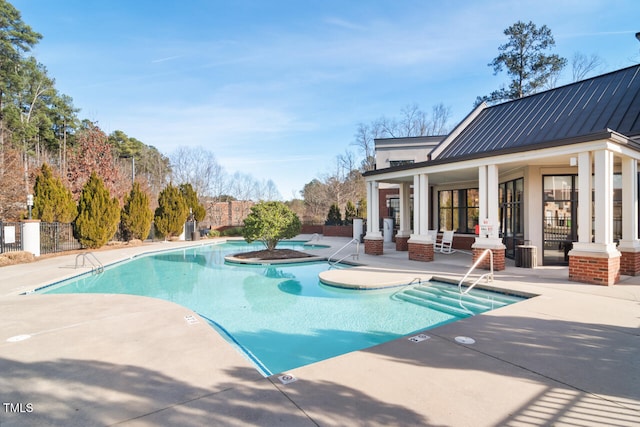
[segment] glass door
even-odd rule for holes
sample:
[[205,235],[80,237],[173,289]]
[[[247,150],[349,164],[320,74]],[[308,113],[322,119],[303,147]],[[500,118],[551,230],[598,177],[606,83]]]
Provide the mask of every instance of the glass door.
[[500,215],[500,230],[503,241],[506,247],[505,256],[512,259],[515,258],[515,254],[516,246],[524,243],[524,214],[522,206],[523,202],[524,186],[524,178],[513,180],[500,184],[499,189]]
[[577,222],[575,221],[577,209],[577,197],[576,180],[577,176],[572,175],[543,176],[543,200],[544,204],[543,221],[543,265],[568,265],[568,253],[571,249],[577,236]]

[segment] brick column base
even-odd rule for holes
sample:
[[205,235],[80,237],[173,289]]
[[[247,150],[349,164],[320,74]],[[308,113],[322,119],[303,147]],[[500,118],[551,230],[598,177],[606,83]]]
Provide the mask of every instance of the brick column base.
[[396,235],[395,239],[396,247],[396,251],[408,251],[408,244],[409,236],[405,237],[399,236]]
[[621,257],[593,257],[581,255],[573,255],[569,254],[569,280],[578,282],[602,285],[608,286],[616,283],[620,279],[621,261]]
[[365,254],[372,255],[383,255],[383,249],[384,243],[383,239],[366,239],[365,237],[364,242],[365,250]]
[[[493,271],[500,271],[505,270],[506,266],[505,257],[505,248],[497,248],[495,249],[490,249],[493,254]],[[491,270],[491,259],[488,254],[481,262],[477,267],[487,270]],[[472,248],[472,258],[474,264],[486,249],[487,248]]]
[[620,274],[623,275],[636,276],[640,275],[640,252],[625,252],[621,250],[620,269]]
[[420,261],[429,262],[434,260],[434,247],[433,243],[412,242],[408,242],[408,252],[409,260],[413,260]]

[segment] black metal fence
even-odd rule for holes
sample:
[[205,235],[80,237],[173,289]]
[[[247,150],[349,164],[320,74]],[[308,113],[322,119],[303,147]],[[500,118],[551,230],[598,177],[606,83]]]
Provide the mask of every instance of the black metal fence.
[[73,234],[73,224],[56,222],[52,223],[46,223],[42,222],[40,225],[40,248],[41,254],[48,254],[71,250],[80,249],[83,247]]
[[19,222],[6,222],[0,221],[0,253],[22,251],[22,224]]
[[[84,247],[74,236],[73,229],[73,224],[53,222],[54,223],[40,222],[40,251],[41,255],[80,249]],[[23,243],[22,239],[23,233],[21,222],[6,222],[0,221],[0,253],[23,251]],[[200,237],[196,228],[196,223],[191,221],[186,223],[185,230],[185,240],[194,240]],[[121,226],[112,240],[115,241],[123,241],[125,237]],[[146,239],[154,241],[158,238],[155,232],[155,227],[152,225],[149,235]]]

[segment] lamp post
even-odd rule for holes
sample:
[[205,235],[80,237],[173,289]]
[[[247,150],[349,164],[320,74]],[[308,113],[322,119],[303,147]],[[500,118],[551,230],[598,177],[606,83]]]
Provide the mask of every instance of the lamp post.
[[135,159],[134,155],[126,155],[124,156],[120,156],[121,159],[124,159],[131,158],[132,164],[132,170],[131,175],[132,185],[134,184],[135,180]]
[[27,197],[28,215],[28,219],[31,220],[32,218],[32,208],[34,203],[34,199],[32,194],[28,194]]

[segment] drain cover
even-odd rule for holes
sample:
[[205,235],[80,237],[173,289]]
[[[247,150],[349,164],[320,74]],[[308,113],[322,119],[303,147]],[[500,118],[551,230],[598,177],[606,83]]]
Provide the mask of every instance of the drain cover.
[[475,342],[476,341],[472,338],[463,336],[459,336],[455,338],[455,341],[462,344],[474,344]]
[[420,335],[413,336],[407,339],[410,341],[415,343],[430,339],[430,336],[423,334],[418,334]]
[[283,384],[288,384],[297,381],[297,378],[294,376],[290,374],[285,374],[278,376],[278,378],[281,382]]

